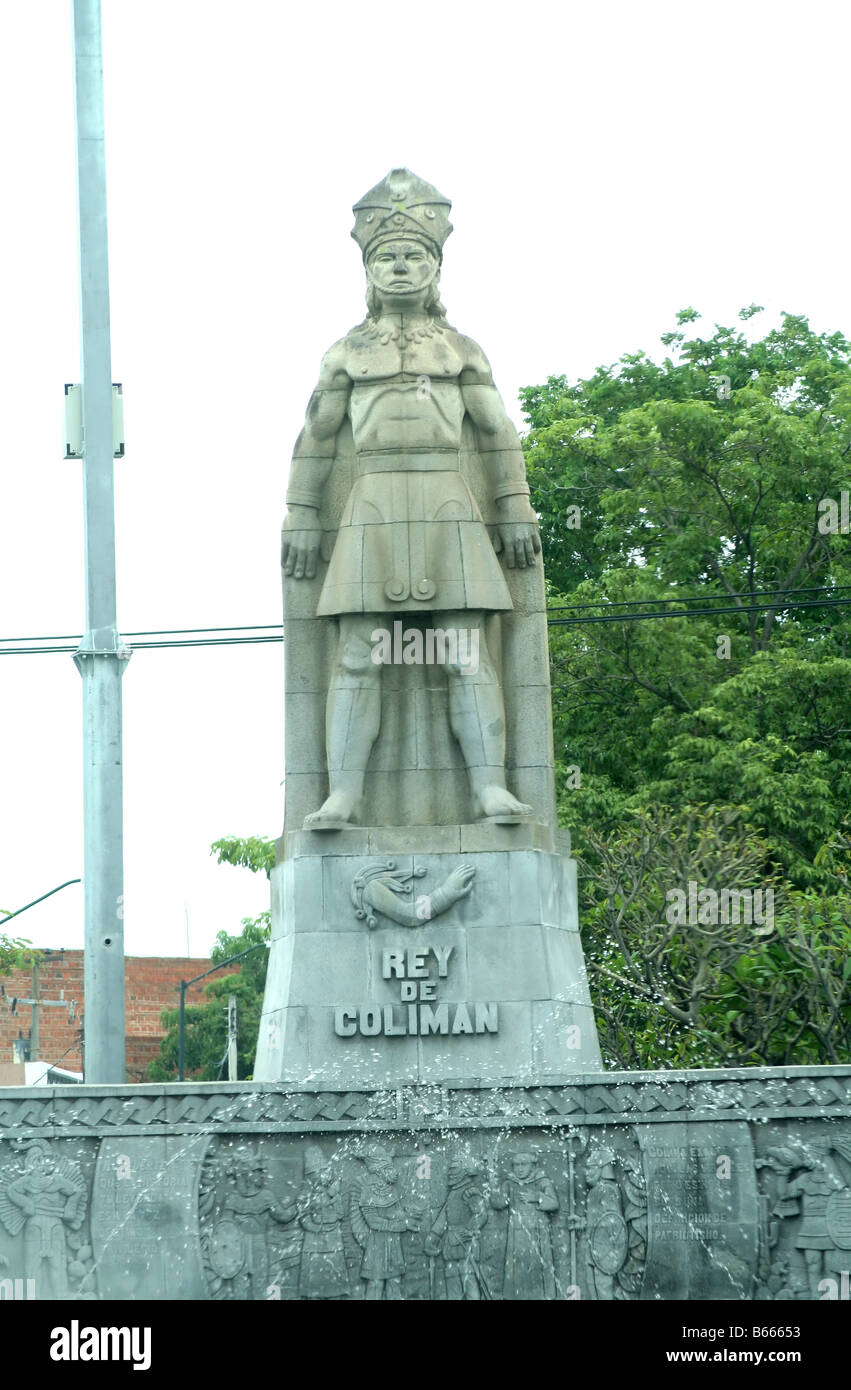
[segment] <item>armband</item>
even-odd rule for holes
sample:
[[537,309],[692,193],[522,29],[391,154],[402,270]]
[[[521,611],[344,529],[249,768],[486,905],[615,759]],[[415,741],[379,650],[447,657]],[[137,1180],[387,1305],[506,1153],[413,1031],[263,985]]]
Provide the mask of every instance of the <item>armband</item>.
[[305,488],[289,488],[286,498],[287,507],[296,505],[301,506],[308,506],[314,508],[318,511],[321,505],[321,497],[319,493]]
[[495,502],[505,497],[520,495],[530,497],[530,489],[528,483],[518,480],[516,481],[508,481],[497,485],[493,494]]

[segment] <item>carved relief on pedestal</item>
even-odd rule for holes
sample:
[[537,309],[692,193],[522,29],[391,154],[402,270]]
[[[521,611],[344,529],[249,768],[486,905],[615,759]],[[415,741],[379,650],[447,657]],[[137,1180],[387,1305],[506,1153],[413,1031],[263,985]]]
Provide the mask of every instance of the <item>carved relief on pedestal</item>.
[[497,1209],[507,1209],[509,1213],[504,1268],[503,1297],[512,1300],[551,1300],[557,1297],[551,1228],[551,1214],[559,1210],[559,1201],[554,1184],[540,1168],[537,1154],[525,1148],[513,1154],[510,1167],[495,1190],[490,1193],[490,1204]]
[[298,1196],[299,1224],[303,1232],[299,1263],[298,1289],[300,1298],[311,1300],[331,1300],[351,1297],[343,1234],[343,1224],[347,1214],[347,1202],[340,1173],[331,1160],[326,1159],[321,1148],[312,1144],[304,1150],[304,1182]]
[[626,1300],[640,1297],[647,1255],[647,1187],[640,1150],[632,1129],[591,1136],[579,1129],[569,1133],[563,1142],[567,1152],[567,1237],[570,1253],[570,1296],[598,1300]]
[[201,1247],[210,1289],[214,1298],[250,1300],[267,1299],[273,1271],[270,1255],[270,1229],[273,1225],[289,1226],[297,1216],[296,1203],[289,1194],[279,1195],[271,1190],[267,1164],[249,1143],[215,1151],[206,1161],[202,1170],[199,1192],[199,1212],[201,1224]]
[[467,1300],[472,1301],[489,1300],[495,1297],[482,1265],[481,1234],[490,1217],[484,1181],[485,1165],[469,1152],[459,1149],[448,1165],[446,1195],[435,1217],[431,1220],[424,1244],[424,1251],[429,1261],[429,1278],[430,1298],[435,1298],[435,1262],[439,1259],[442,1263],[447,1299],[453,1301]]
[[400,1175],[392,1146],[375,1143],[367,1146],[361,1157],[365,1172],[352,1194],[350,1215],[353,1234],[364,1253],[359,1274],[365,1282],[364,1297],[369,1300],[400,1300],[404,1298],[403,1281],[406,1266],[401,1237],[403,1232],[418,1230],[420,1222],[406,1208],[398,1187]]
[[23,1280],[26,1296],[40,1300],[88,1299],[96,1297],[91,1243],[85,1227],[88,1203],[87,1185],[80,1164],[58,1154],[52,1145],[39,1138],[28,1142],[19,1140],[11,1154],[0,1156],[0,1279]]
[[354,878],[351,890],[351,898],[358,920],[365,920],[368,928],[376,928],[379,916],[409,927],[421,926],[441,914],[470,892],[476,872],[475,867],[468,863],[458,865],[432,893],[418,895],[414,900],[412,879],[425,877],[426,869],[415,865],[409,874],[399,871],[394,860],[390,859],[361,869]]
[[634,1299],[640,1295],[647,1245],[647,1193],[640,1155],[603,1144],[590,1149],[585,1166],[586,1195],[585,1200],[585,1225],[588,1296],[600,1300]]
[[491,1140],[463,1135],[411,1135],[399,1136],[353,1136],[323,1143],[269,1136],[256,1147],[232,1138],[216,1141],[204,1162],[199,1189],[201,1245],[210,1294],[215,1299],[363,1299],[371,1301],[432,1300],[535,1300],[565,1296],[567,1281],[559,1221],[565,1203],[558,1190],[563,1158],[557,1143],[531,1148],[512,1135],[490,1163]]
[[766,1147],[756,1161],[760,1192],[760,1247],[756,1295],[757,1299],[826,1300],[849,1297],[851,1282],[851,1133],[814,1135],[803,1140],[793,1139]]

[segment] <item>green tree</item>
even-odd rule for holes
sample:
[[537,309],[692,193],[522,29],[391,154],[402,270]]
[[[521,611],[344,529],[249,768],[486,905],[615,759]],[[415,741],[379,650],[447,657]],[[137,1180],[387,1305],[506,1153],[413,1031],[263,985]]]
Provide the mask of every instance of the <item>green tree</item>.
[[[633,811],[618,832],[604,836],[588,833],[591,854],[579,860],[583,884],[582,933],[605,1065],[622,1069],[835,1063],[851,1062],[851,894],[847,890],[848,841],[835,840],[832,894],[798,889],[783,880],[776,865],[766,868],[767,847],[733,808],[683,807]],[[678,911],[673,892],[686,890],[690,880],[707,895],[697,914]],[[724,913],[722,891],[749,895]],[[756,882],[760,884],[759,909],[748,900]],[[720,898],[714,905],[706,890]]]
[[[630,807],[701,802],[736,805],[765,838],[784,871],[801,886],[823,882],[816,857],[846,812],[851,796],[851,723],[846,692],[851,686],[851,608],[839,602],[851,598],[851,537],[823,532],[824,501],[851,489],[851,344],[840,334],[816,335],[802,317],[786,315],[780,328],[753,342],[740,330],[719,327],[710,338],[687,338],[682,330],[664,336],[673,352],[659,366],[639,351],[571,386],[561,376],[521,393],[531,428],[524,443],[535,505],[541,516],[553,618],[563,625],[551,628],[555,742],[560,765],[582,771],[561,778],[560,811],[582,846],[586,828],[615,830]],[[635,620],[635,613],[715,609],[733,610],[720,614]],[[580,505],[582,522],[577,531],[568,520],[568,508]],[[688,309],[679,315],[681,329],[699,316]],[[759,308],[751,305],[740,317],[749,320]]]
[[[642,1066],[850,1060],[845,965],[849,941],[846,817],[851,794],[851,538],[824,523],[829,503],[851,489],[851,345],[842,334],[815,334],[804,317],[786,314],[780,327],[755,340],[744,326],[761,310],[754,304],[740,312],[740,325],[697,337],[695,309],[681,311],[660,363],[637,351],[571,385],[563,375],[521,393],[530,428],[524,442],[534,504],[540,515],[549,589],[555,749],[560,820],[571,829],[583,866],[581,917],[609,1065]],[[711,872],[719,886],[734,887],[746,871],[753,887],[772,883],[784,907],[772,936],[713,941],[667,930],[663,891]],[[617,874],[631,874],[629,891],[617,889]]]
[[[267,910],[255,919],[243,918],[241,931],[235,935],[220,931],[210,955],[212,965],[222,964],[245,951],[250,951],[233,971],[212,977],[204,987],[205,1003],[187,1006],[185,1012],[185,1075],[189,1080],[220,1080],[226,1068],[227,1032],[227,1002],[229,994],[236,997],[238,1025],[238,1080],[250,1079],[259,1028],[269,951],[258,949],[267,943],[270,935],[270,914]],[[253,837],[243,839],[229,837],[215,842],[211,849],[220,864],[227,863],[270,874],[274,861],[274,841]],[[163,1010],[161,1019],[166,1031],[158,1057],[149,1065],[148,1076],[151,1081],[173,1081],[178,1075],[179,1008]]]
[[[32,950],[30,941],[15,936],[11,937],[0,931],[0,975],[7,975],[13,971],[28,967],[36,953]],[[12,910],[0,909],[0,927],[3,927],[4,920],[14,915]]]

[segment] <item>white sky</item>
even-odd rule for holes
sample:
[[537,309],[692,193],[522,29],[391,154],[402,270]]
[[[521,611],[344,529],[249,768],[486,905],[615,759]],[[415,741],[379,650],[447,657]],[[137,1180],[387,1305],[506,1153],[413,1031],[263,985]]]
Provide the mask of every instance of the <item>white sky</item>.
[[[288,459],[323,351],[364,315],[360,255],[350,236],[352,204],[394,165],[408,165],[454,201],[441,291],[452,323],[481,342],[518,426],[517,389],[562,372],[575,377],[638,347],[655,352],[677,309],[693,303],[709,329],[754,300],[767,308],[750,326],[760,334],[785,310],[808,314],[816,330],[851,330],[848,225],[847,7],[839,3],[549,3],[326,1],[316,5],[250,0],[103,0],[114,381],[124,382],[127,455],[116,467],[120,630],[280,622],[278,550]],[[0,361],[4,435],[0,468],[0,637],[80,633],[83,622],[81,465],[61,460],[63,382],[79,380],[70,0],[7,4],[0,15],[0,168],[4,197]],[[267,883],[210,859],[209,844],[223,834],[279,834],[282,818],[282,651],[276,645],[135,653],[124,678],[127,954],[184,954],[186,906],[193,955],[267,905]],[[0,907],[13,910],[81,871],[81,681],[69,655],[0,657]],[[82,890],[71,887],[10,925],[40,946],[82,946]]]

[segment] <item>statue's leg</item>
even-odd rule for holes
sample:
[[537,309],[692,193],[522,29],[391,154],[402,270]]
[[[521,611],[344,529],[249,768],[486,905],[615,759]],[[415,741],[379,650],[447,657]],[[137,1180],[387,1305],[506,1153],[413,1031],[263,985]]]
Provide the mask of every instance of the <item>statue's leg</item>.
[[823,1251],[814,1249],[806,1249],[804,1252],[811,1298],[818,1301],[821,1297],[819,1286],[822,1276],[822,1269]]
[[318,811],[307,816],[304,823],[305,829],[315,829],[350,821],[363,797],[365,774],[371,751],[379,730],[381,714],[380,665],[373,662],[371,634],[380,622],[374,615],[341,615],[339,622],[339,642],[326,703],[326,747],[330,794]]
[[432,615],[446,633],[457,632],[456,660],[447,659],[450,726],[459,744],[468,769],[475,812],[478,817],[525,816],[533,815],[533,808],[517,800],[506,788],[505,769],[505,711],[502,691],[487,646],[482,612],[462,610]]

